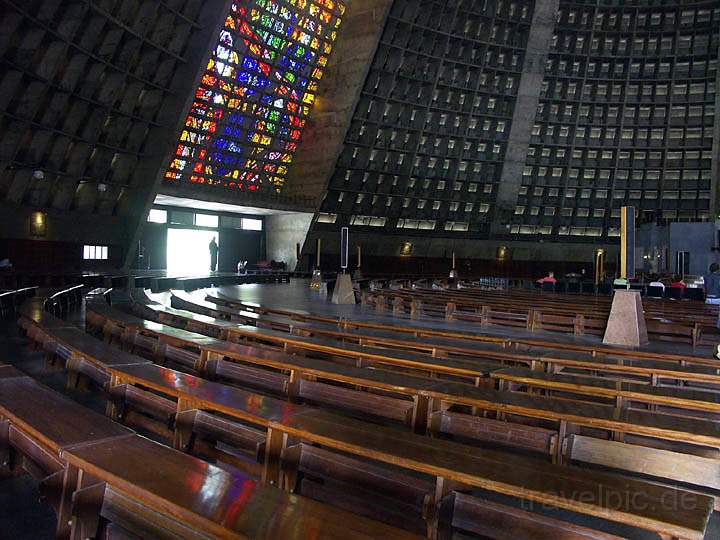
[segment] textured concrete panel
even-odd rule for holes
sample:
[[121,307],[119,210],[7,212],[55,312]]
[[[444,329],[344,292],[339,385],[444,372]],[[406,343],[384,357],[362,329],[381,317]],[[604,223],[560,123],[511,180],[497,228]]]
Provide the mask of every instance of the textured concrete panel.
[[289,196],[309,198],[311,202],[310,206],[317,208],[321,201],[342,148],[345,135],[349,127],[356,104],[383,29],[392,0],[355,0],[349,2],[335,48],[321,83],[315,107],[303,135],[304,139],[295,157],[287,179],[286,191]]
[[518,93],[511,126],[501,179],[498,189],[495,219],[492,225],[492,231],[496,234],[507,234],[509,225],[509,217],[513,212],[517,203],[519,190],[522,180],[522,175],[526,160],[545,70],[545,66],[555,25],[555,18],[560,0],[536,0],[528,41],[526,55],[519,84]]
[[267,259],[286,262],[288,270],[293,270],[297,264],[296,249],[296,244],[300,244],[301,250],[313,218],[313,213],[290,213],[266,216],[265,220],[266,250]]

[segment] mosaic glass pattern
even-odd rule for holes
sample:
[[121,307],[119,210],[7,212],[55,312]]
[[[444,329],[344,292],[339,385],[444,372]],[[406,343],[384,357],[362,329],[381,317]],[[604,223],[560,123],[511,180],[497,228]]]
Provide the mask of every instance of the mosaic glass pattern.
[[246,0],[232,3],[218,42],[197,90],[175,153],[165,174],[165,180],[173,183],[182,181],[249,191],[281,191],[291,162],[301,140],[303,130],[316,98],[318,85],[333,48],[345,9],[344,4],[335,0]]

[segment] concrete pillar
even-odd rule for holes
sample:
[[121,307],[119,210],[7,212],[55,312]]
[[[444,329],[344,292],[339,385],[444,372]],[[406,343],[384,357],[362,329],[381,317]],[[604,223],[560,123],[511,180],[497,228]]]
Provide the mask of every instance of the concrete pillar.
[[555,20],[560,0],[537,0],[535,6],[533,16],[529,31],[525,60],[523,64],[503,168],[496,201],[495,218],[492,224],[492,234],[508,234],[507,226],[516,206],[532,130],[534,123],[548,55],[555,26]]

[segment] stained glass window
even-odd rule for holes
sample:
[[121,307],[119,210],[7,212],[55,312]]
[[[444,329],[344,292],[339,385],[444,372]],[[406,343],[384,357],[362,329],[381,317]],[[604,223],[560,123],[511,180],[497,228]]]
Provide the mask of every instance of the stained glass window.
[[175,153],[165,174],[165,180],[171,182],[185,181],[251,191],[281,191],[291,162],[302,136],[303,129],[315,101],[318,85],[333,47],[345,8],[344,4],[336,0],[245,0],[233,2],[213,53],[197,90]]

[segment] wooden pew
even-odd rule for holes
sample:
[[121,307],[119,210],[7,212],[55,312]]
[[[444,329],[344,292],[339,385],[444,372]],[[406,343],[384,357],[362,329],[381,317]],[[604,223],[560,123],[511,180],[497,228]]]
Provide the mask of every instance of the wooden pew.
[[82,290],[85,286],[81,284],[58,291],[46,298],[44,309],[61,318],[65,317],[69,311],[80,306],[82,299]]
[[0,291],[0,320],[10,316],[13,313],[15,305],[15,290],[9,290],[7,291]]
[[[497,360],[510,365],[521,364],[533,367],[546,365],[548,369],[581,368],[586,367],[591,370],[591,363],[600,363],[603,370],[619,373],[633,373],[648,377],[652,380],[673,377],[678,380],[714,381],[715,385],[719,380],[717,376],[719,363],[714,359],[683,355],[670,355],[641,351],[625,350],[604,346],[588,345],[589,351],[582,351],[582,346],[575,344],[553,343],[540,340],[523,340],[513,344],[527,348],[536,354],[523,354],[484,348],[480,351],[482,358]],[[367,340],[385,345],[394,344],[392,340],[378,340],[372,336],[368,336]],[[306,327],[298,327],[305,333],[324,332],[328,335],[326,330],[316,330]],[[436,350],[452,352],[459,351],[450,348],[442,349],[446,345],[440,344]],[[434,335],[431,331],[417,327],[418,333]],[[472,335],[469,342],[478,343],[473,339],[479,336]],[[356,337],[367,342],[364,334]],[[453,340],[460,336],[455,333],[451,333]],[[603,359],[595,360],[596,355],[603,355]],[[260,330],[249,330],[256,333],[265,333]],[[364,328],[364,322],[355,324]],[[561,352],[553,352],[554,348],[559,348]],[[626,362],[623,358],[629,358],[632,362]],[[348,332],[346,332],[341,334],[344,339]],[[637,361],[648,358],[648,362]],[[584,358],[579,356],[580,351],[584,354]],[[540,353],[546,353],[542,356],[536,356]],[[611,354],[613,358],[604,358]],[[426,347],[422,343],[418,346]],[[276,339],[280,334],[275,334]]]
[[680,416],[658,414],[634,409],[619,409],[610,406],[530,395],[524,393],[498,391],[487,388],[478,388],[456,383],[447,382],[419,392],[428,399],[430,412],[429,423],[432,431],[439,432],[444,426],[452,426],[455,419],[466,424],[482,423],[484,419],[452,411],[452,405],[461,405],[479,410],[496,412],[499,420],[505,420],[507,416],[556,422],[560,442],[578,426],[593,430],[602,430],[620,441],[624,434],[628,434],[684,443],[701,447],[720,448],[720,430],[716,423],[706,420]]
[[[58,515],[57,535],[64,538],[69,534],[70,500],[59,495],[60,487],[66,464],[62,456],[63,449],[81,446],[100,441],[116,442],[132,435],[132,431],[84,407],[25,376],[0,377],[0,464],[13,469],[21,468],[41,482],[41,489]],[[7,368],[3,368],[4,373],[8,373]]]
[[13,366],[5,364],[0,364],[0,379],[4,379],[20,377],[25,377],[26,375],[22,372]]
[[438,540],[451,540],[457,537],[455,530],[464,531],[490,538],[513,540],[517,538],[552,538],[584,540],[618,540],[622,537],[591,529],[517,508],[504,505],[460,492],[454,491],[442,500],[439,511]]
[[[141,366],[139,367],[143,367],[145,366]],[[127,369],[131,369],[133,368],[129,368]],[[142,384],[142,383],[141,382],[141,384]]]
[[187,455],[170,449],[138,435],[107,444],[101,443],[65,450],[62,455],[68,463],[64,493],[68,496],[72,494],[73,535],[78,538],[93,537],[98,533],[101,518],[121,522],[124,528],[143,537],[210,538],[325,538],[330,539],[419,538],[411,533],[303,498],[262,486],[242,473],[231,473]]
[[[429,425],[434,432],[446,432],[511,446],[522,446],[554,456],[559,460],[558,441],[562,442],[569,427],[578,425],[607,431],[620,439],[625,433],[696,445],[720,446],[717,436],[709,423],[698,420],[653,415],[639,411],[626,411],[619,417],[611,407],[582,403],[582,414],[574,414],[563,401],[507,393],[455,383],[439,382],[428,387],[416,386],[412,389],[414,393],[413,421],[416,431],[424,431],[419,425],[427,409],[431,411]],[[509,425],[504,421],[506,413],[528,419],[549,420],[558,424],[552,428],[529,425],[518,422],[514,425]],[[492,411],[502,416],[496,419],[451,412],[450,406],[454,404],[471,407],[475,410]],[[211,340],[206,351],[220,358],[234,355],[231,346]],[[356,384],[367,384],[361,373],[346,374],[346,381]],[[281,358],[265,355],[265,362],[276,362],[275,367],[289,367]],[[258,352],[251,349],[246,351],[236,351],[239,358],[246,359],[258,356]],[[326,376],[330,370],[326,369],[319,375]],[[592,367],[597,370],[597,360]]]
[[[482,295],[473,295],[470,289],[459,291],[402,290],[392,291],[384,290],[374,294],[366,294],[364,300],[366,304],[385,302],[389,296],[393,305],[393,313],[399,315],[408,312],[413,319],[422,314],[433,317],[477,322],[483,326],[504,326],[522,328],[532,331],[544,330],[569,333],[576,335],[592,334],[603,335],[609,311],[609,304],[590,307],[585,299],[569,297],[561,301],[554,298],[547,300],[547,296],[505,297],[483,291]],[[648,334],[654,340],[686,342],[696,347],[699,333],[697,319],[680,315],[659,315],[647,314]]]
[[594,396],[611,398],[618,407],[627,406],[631,401],[656,406],[660,405],[684,410],[699,411],[716,414],[720,413],[720,394],[686,387],[668,386],[657,386],[614,380],[607,377],[586,377],[574,375],[555,374],[520,368],[510,368],[493,372],[491,376],[499,381],[502,387],[511,384],[575,394],[579,396]]
[[715,509],[718,509],[718,492],[720,492],[720,460],[698,456],[690,456],[666,450],[626,444],[578,435],[570,435],[563,444],[563,453],[569,462],[590,464],[611,470],[628,472],[647,477],[652,477],[663,483],[673,484],[678,482],[689,485],[706,492],[715,499]]
[[[107,368],[111,376],[110,393],[111,405],[107,411],[113,419],[122,419],[126,413],[126,399],[129,391],[149,391],[169,399],[174,419],[173,446],[184,451],[192,451],[197,437],[207,438],[211,445],[203,447],[217,458],[254,475],[259,475],[257,460],[262,457],[264,450],[263,438],[265,429],[270,421],[287,415],[301,407],[284,401],[213,382],[192,375],[150,364]],[[232,446],[232,451],[225,449],[223,445]]]
[[[297,478],[298,461],[293,459],[298,453],[289,442],[289,437],[354,456],[389,464],[425,475],[436,482],[435,497],[439,500],[461,486],[472,486],[613,521],[680,538],[702,538],[712,509],[712,498],[699,494],[693,495],[695,504],[679,513],[662,506],[661,501],[682,496],[686,492],[643,481],[574,468],[562,468],[528,458],[485,450],[474,451],[463,445],[418,436],[337,416],[321,411],[308,411],[290,416],[280,422],[271,423],[268,436],[263,480],[267,483],[281,485],[293,490],[292,479]],[[434,513],[430,517],[430,530],[437,528],[438,516]],[[634,505],[635,497],[642,497],[643,504]],[[615,503],[608,505],[608,494]]]
[[[439,359],[429,355],[411,354],[406,352],[344,344],[328,340],[309,339],[282,332],[242,325],[227,327],[228,340],[235,343],[240,335],[244,339],[248,338],[259,344],[265,343],[289,349],[295,349],[313,352],[323,355],[349,358],[360,365],[366,365],[371,363],[397,366],[422,372],[437,373],[444,373],[451,376],[468,378],[474,381],[487,377],[490,370],[502,367],[494,361],[484,362],[476,360],[472,362],[460,359]],[[134,331],[152,331],[152,323],[135,321]],[[106,317],[113,317],[106,312]]]
[[[16,454],[23,455],[23,467],[30,473],[40,473],[43,490],[58,513],[58,536],[77,538],[95,537],[99,530],[99,517],[118,522],[126,530],[138,535],[165,536],[171,532],[183,538],[195,538],[197,534],[209,534],[220,538],[284,537],[288,534],[308,534],[318,538],[417,538],[412,534],[311,501],[257,485],[256,481],[239,472],[231,473],[136,435],[130,430],[77,404],[25,376],[5,377],[13,368],[5,366],[0,368],[0,453],[4,453],[2,463],[14,467]],[[213,487],[211,494],[206,489],[210,482]]]
[[242,312],[209,303],[201,298],[196,298],[194,295],[180,291],[171,290],[171,304],[172,308],[194,311],[200,314],[215,318],[242,323],[248,323],[255,324],[258,318],[257,314],[250,312]]
[[[487,440],[488,434],[495,434],[498,442],[512,445],[514,436],[526,442],[532,437],[536,442],[533,449],[552,454],[557,452],[557,439],[550,431],[527,427],[515,427],[515,432],[505,426],[496,424],[493,420],[442,411],[434,413],[431,425],[436,431],[444,430],[459,435],[475,435]],[[436,399],[440,403],[451,403],[462,404],[477,408],[496,411],[498,407],[492,405],[493,400],[496,404],[511,405],[508,400],[524,399],[517,396],[488,395],[483,397],[485,389],[473,389],[458,385],[449,384],[444,386],[439,385],[419,393],[430,399]],[[710,433],[703,424],[686,425],[683,429],[689,430],[684,435],[670,434],[683,420],[668,419],[664,422],[672,428],[667,432],[657,429],[653,429],[654,436],[664,439],[683,441],[692,444],[703,444],[718,445],[702,437]],[[522,416],[523,406],[534,411],[525,410],[526,416],[533,418],[549,419],[547,407],[554,407],[553,420],[560,422],[560,438],[563,438],[563,406],[547,400],[533,402],[529,401],[523,405],[516,403],[509,409]],[[618,431],[609,420],[608,408],[588,405],[586,411],[595,415],[585,419],[588,426],[593,427],[592,422],[597,422],[613,432],[618,436],[623,433],[636,433],[648,436],[644,431],[648,426],[628,426]],[[607,368],[636,371],[648,368],[608,363]],[[586,362],[582,363],[575,362],[575,366],[598,368],[600,363],[596,360],[591,363]],[[639,413],[630,422],[650,422]],[[701,377],[705,374],[690,372],[688,376]],[[280,342],[287,343],[286,339],[279,335]],[[475,393],[476,400],[469,398],[470,393]],[[429,397],[431,392],[436,392],[436,398]],[[263,330],[262,334],[278,336]],[[258,332],[256,328],[247,331]],[[502,431],[502,435],[497,435],[498,431]],[[562,364],[562,359],[555,362]]]
[[[37,325],[38,331],[31,336],[41,342],[48,358],[48,365],[55,365],[55,357],[63,361],[68,372],[68,388],[78,388],[83,381],[91,381],[116,401],[122,402],[124,409],[134,412],[130,423],[154,432],[161,436],[165,435],[163,426],[173,425],[176,419],[177,405],[163,396],[144,391],[133,386],[111,389],[111,369],[123,366],[143,365],[152,364],[149,360],[119,350],[90,336],[75,327],[61,326],[56,327],[51,324],[47,329]],[[212,424],[203,417],[192,423],[191,427],[211,433],[221,432],[221,428]],[[46,312],[42,320],[49,322],[60,321],[52,315]],[[161,421],[159,427],[152,419]],[[109,405],[109,412],[113,410]],[[142,413],[136,416],[135,412]]]
[[35,296],[37,292],[38,287],[28,287],[14,290],[0,291],[0,319],[8,318],[16,312],[18,307],[27,299]]
[[[137,344],[139,335],[153,336],[145,345],[146,350],[152,350],[157,361],[162,357],[179,363],[206,377],[221,379],[287,396],[293,401],[300,400],[323,404],[396,420],[412,426],[419,431],[425,431],[425,412],[418,409],[418,390],[436,384],[435,380],[373,369],[355,367],[263,349],[224,342],[182,330],[135,319],[117,324],[131,324],[122,331],[130,343]],[[103,319],[99,326],[107,327],[105,319],[114,317],[114,309],[103,309]],[[93,313],[94,305],[87,304],[88,313]],[[190,349],[197,352],[186,354]]]
[[[120,419],[124,412],[124,402],[131,387],[146,394],[146,390],[176,400],[172,411],[175,417],[174,425],[175,433],[174,444],[184,450],[192,449],[195,435],[209,435],[213,441],[219,441],[251,453],[249,461],[242,462],[237,452],[230,455],[217,451],[209,454],[244,470],[259,475],[259,470],[251,464],[264,455],[265,433],[254,426],[263,426],[276,408],[277,400],[227,387],[165,368],[154,366],[149,369],[135,369],[149,366],[138,365],[134,366],[104,366],[113,377],[113,384],[109,385],[113,404],[109,409],[109,413]],[[287,415],[293,406],[284,403],[277,416]],[[239,418],[247,422],[242,424],[234,421]],[[211,415],[207,412],[220,413],[224,416]],[[208,454],[204,448],[203,453]]]
[[483,378],[492,370],[500,367],[496,362],[481,362],[447,358],[439,359],[428,355],[342,343],[332,340],[326,340],[314,338],[305,338],[285,333],[245,326],[238,326],[229,330],[228,339],[232,342],[243,340],[254,342],[273,344],[282,348],[287,351],[298,350],[339,357],[352,358],[360,365],[367,363],[376,363],[402,366],[432,373],[443,373],[449,375],[468,378],[478,383]]
[[[140,304],[136,302],[128,307],[138,317],[185,329],[194,332],[200,333],[221,339],[227,339],[227,329],[235,326],[235,323],[199,314],[185,310],[181,310],[155,303],[146,303]],[[108,310],[109,306],[102,309]]]
[[596,355],[609,355],[634,359],[658,360],[693,365],[719,365],[718,361],[706,357],[691,355],[662,353],[646,350],[624,349],[599,343],[581,343],[558,336],[551,339],[545,339],[537,337],[513,337],[466,331],[461,332],[457,331],[398,323],[397,319],[381,323],[353,319],[317,318],[306,312],[291,310],[277,309],[231,298],[216,291],[206,297],[212,301],[218,300],[229,306],[270,314],[287,314],[303,321],[316,320],[337,325],[343,328],[370,329],[410,336],[410,341],[416,338],[429,337],[443,338],[474,346],[480,343],[490,343],[525,351],[540,351],[547,354],[555,350]]

